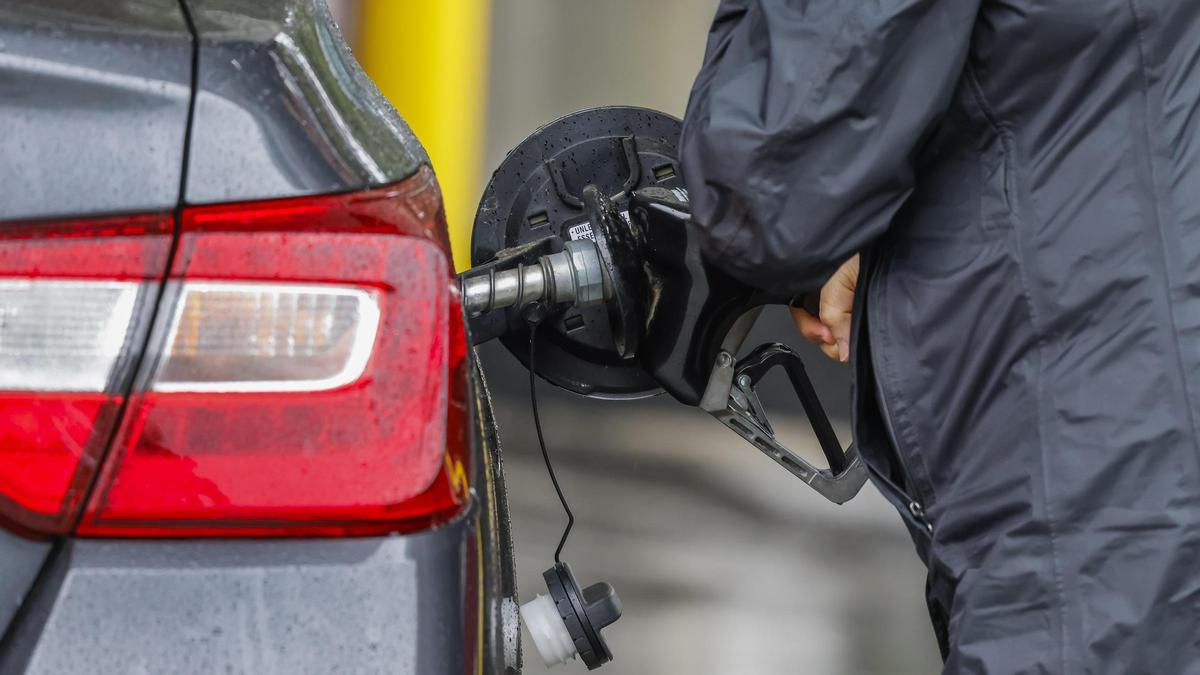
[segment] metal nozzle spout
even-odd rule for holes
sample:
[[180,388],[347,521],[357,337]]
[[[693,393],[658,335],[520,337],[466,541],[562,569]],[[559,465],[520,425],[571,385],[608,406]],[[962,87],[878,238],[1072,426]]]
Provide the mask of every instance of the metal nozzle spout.
[[565,243],[563,251],[543,256],[535,263],[497,272],[493,270],[473,276],[468,271],[462,279],[463,300],[468,316],[474,316],[509,307],[523,308],[535,302],[543,301],[552,304],[570,304],[577,307],[587,307],[602,303],[612,297],[612,290],[596,245],[592,240],[582,239]]

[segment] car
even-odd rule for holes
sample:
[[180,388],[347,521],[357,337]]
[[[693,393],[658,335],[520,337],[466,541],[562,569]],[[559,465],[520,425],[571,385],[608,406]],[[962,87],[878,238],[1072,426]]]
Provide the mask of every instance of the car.
[[355,62],[322,0],[0,0],[0,629],[0,673],[418,673],[422,675],[519,672],[520,648],[512,552],[501,459],[487,388],[465,332],[437,179],[418,140]]

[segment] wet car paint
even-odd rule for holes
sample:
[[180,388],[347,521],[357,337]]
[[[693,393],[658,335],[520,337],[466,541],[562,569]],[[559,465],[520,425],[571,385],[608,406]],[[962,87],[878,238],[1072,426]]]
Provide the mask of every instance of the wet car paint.
[[278,0],[270,2],[243,0],[188,0],[199,39],[196,106],[185,198],[190,205],[336,192],[393,182],[411,174],[429,159],[407,125],[358,66],[341,37],[324,2],[308,0]]
[[172,210],[178,201],[190,94],[192,40],[177,0],[128,0],[96,3],[77,0],[49,0],[30,3],[5,0],[0,1],[0,158],[0,221],[86,214],[151,212]]

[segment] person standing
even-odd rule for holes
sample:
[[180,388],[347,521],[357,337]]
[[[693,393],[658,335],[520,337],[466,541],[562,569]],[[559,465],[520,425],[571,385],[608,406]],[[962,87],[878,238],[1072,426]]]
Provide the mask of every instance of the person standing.
[[707,257],[746,283],[799,294],[823,289],[819,316],[793,310],[802,333],[854,371],[854,438],[877,486],[900,512],[929,571],[926,596],[948,673],[1200,673],[1200,82],[1200,1],[1177,0],[724,0],[718,10],[686,113],[680,150],[694,215]]

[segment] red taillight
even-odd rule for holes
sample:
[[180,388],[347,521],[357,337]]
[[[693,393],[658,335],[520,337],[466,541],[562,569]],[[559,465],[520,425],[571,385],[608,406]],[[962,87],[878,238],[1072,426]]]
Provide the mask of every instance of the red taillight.
[[[76,532],[90,536],[214,536],[364,534],[414,529],[453,518],[466,500],[466,437],[456,426],[467,422],[457,410],[465,408],[461,314],[453,288],[437,187],[430,171],[390,187],[352,194],[184,209],[177,248],[148,344],[118,428],[104,433],[113,440]],[[63,478],[45,469],[43,485]],[[29,423],[46,429],[47,418]],[[112,404],[89,399],[93,408]]]
[[122,380],[130,357],[144,340],[169,252],[171,225],[168,215],[151,215],[83,221],[7,224],[0,232],[0,518],[25,531],[61,533],[70,528],[117,419],[127,382]]

